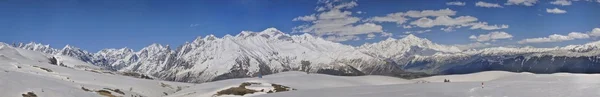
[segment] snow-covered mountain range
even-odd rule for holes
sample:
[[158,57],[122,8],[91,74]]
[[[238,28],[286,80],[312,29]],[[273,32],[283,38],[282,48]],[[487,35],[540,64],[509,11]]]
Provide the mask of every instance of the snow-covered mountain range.
[[410,78],[424,76],[432,74],[446,74],[467,73],[491,70],[501,70],[521,72],[523,71],[539,73],[568,72],[589,73],[600,72],[600,64],[598,59],[600,42],[595,42],[582,45],[575,45],[553,48],[533,48],[529,47],[515,48],[498,47],[475,50],[461,50],[455,46],[441,45],[413,35],[409,35],[401,39],[390,38],[381,42],[355,47],[325,40],[308,34],[296,35],[288,35],[272,27],[260,32],[243,31],[236,36],[228,35],[220,38],[213,35],[209,35],[197,38],[191,42],[187,42],[173,50],[167,45],[153,44],[138,51],[126,48],[116,49],[105,49],[95,53],[91,53],[72,46],[67,45],[62,49],[54,49],[49,46],[38,43],[19,44],[14,46],[24,49],[37,51],[50,54],[70,56],[89,63],[112,70],[118,71],[137,72],[151,75],[165,80],[187,82],[202,82],[226,79],[256,76],[260,74],[269,74],[286,71],[303,71],[339,75],[386,75]]

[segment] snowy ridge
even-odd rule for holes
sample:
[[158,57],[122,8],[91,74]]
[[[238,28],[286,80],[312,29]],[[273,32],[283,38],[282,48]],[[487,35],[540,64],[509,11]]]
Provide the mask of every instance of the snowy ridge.
[[20,43],[17,47],[28,50],[39,51],[45,53],[55,53],[59,51],[55,49],[53,49],[49,46],[51,45],[44,45],[40,43],[31,42],[27,44]]
[[427,39],[420,38],[411,34],[401,39],[397,39],[389,38],[386,40],[379,42],[371,44],[366,44],[359,47],[365,52],[387,58],[398,57],[405,57],[413,55],[432,55],[439,52],[442,53],[450,53],[459,52],[461,51],[458,47],[441,45],[433,43]]
[[104,60],[104,64],[113,68],[122,68],[129,65],[130,64],[138,59],[137,55],[135,55],[135,53],[132,49],[126,48],[122,48],[120,49],[105,49],[101,50],[94,54],[95,57],[98,58],[103,58]]
[[165,66],[167,64],[168,58],[170,58],[174,51],[171,50],[169,46],[165,46],[158,44],[153,44],[149,46],[142,49],[138,52],[134,53],[136,54],[130,56],[136,56],[137,60],[130,60],[133,58],[126,58],[122,61],[125,62],[132,62],[126,67],[118,69],[121,71],[130,71],[139,72],[143,73],[150,74],[150,72],[155,72],[162,71],[162,70]]
[[[423,76],[419,73],[438,74],[450,74],[475,72],[487,70],[500,70],[520,72],[522,71],[547,73],[560,71],[565,72],[596,72],[596,70],[580,69],[566,69],[576,66],[600,65],[600,59],[596,56],[600,55],[600,42],[594,42],[582,45],[572,45],[563,47],[547,48],[519,47],[521,48],[497,47],[463,51],[454,46],[441,45],[413,35],[409,35],[401,39],[390,38],[381,42],[354,47],[325,40],[308,34],[296,35],[286,34],[274,28],[269,28],[259,32],[243,31],[234,36],[230,35],[219,37],[212,35],[200,36],[195,39],[180,46],[173,50],[168,46],[153,43],[137,52],[127,48],[115,49],[105,49],[95,53],[91,53],[69,45],[60,50],[53,49],[48,46],[37,43],[19,44],[19,48],[43,52],[48,54],[69,56],[107,69],[124,72],[138,72],[154,76],[166,80],[188,82],[202,82],[256,76],[260,74],[269,74],[286,71],[305,71],[338,75],[357,75],[372,74],[397,76],[411,78]],[[550,62],[552,66],[548,67],[544,62]],[[532,65],[527,67],[526,63]],[[540,69],[531,69],[535,67]]]
[[[233,77],[256,76],[259,72],[267,74],[291,70],[300,70],[302,61],[306,61],[310,63],[311,72],[319,72],[318,69],[329,69],[352,68],[357,70],[348,71],[345,73],[359,72],[366,69],[366,63],[370,63],[381,64],[385,62],[364,54],[354,49],[353,47],[332,42],[306,34],[302,35],[292,35],[286,34],[274,28],[270,28],[260,32],[256,32],[244,31],[234,37],[227,35],[222,38],[218,38],[213,35],[209,35],[203,38],[198,38],[191,43],[186,43],[177,49],[177,54],[176,63],[184,63],[180,66],[174,66],[168,70],[168,74],[160,75],[179,81],[189,81],[189,78],[199,78],[190,81],[199,82],[224,79],[215,76],[225,75]],[[353,59],[359,59],[363,61],[347,62]],[[190,76],[188,77],[180,77],[182,76]]]
[[[22,49],[12,47],[4,43],[0,43],[0,71],[0,95],[4,97],[21,97],[21,94],[25,94],[30,91],[40,97],[100,97],[102,96],[94,91],[105,90],[111,92],[111,95],[127,97],[133,96],[156,97],[164,96],[165,94],[171,94],[176,92],[178,87],[184,88],[191,85],[191,84],[142,79],[118,75],[114,73],[98,72],[101,70],[96,70],[96,72],[87,71],[94,68],[95,66],[77,59],[66,56],[56,55],[55,56],[62,61],[58,62],[69,66],[64,67],[62,66],[49,64],[48,58],[53,55]],[[118,88],[123,94],[113,91]],[[87,69],[78,69],[82,66],[86,66]],[[169,87],[161,86],[161,84],[169,85]]]

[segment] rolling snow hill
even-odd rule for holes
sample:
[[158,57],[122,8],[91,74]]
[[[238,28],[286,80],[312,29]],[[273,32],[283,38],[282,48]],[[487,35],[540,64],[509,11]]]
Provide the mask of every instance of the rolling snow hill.
[[[111,92],[111,95],[128,97],[133,96],[158,97],[174,93],[178,91],[177,87],[184,88],[193,84],[153,80],[141,79],[132,77],[124,76],[118,73],[100,69],[95,66],[71,57],[61,56],[55,56],[64,66],[49,64],[49,58],[54,56],[42,53],[18,48],[14,48],[9,45],[4,43],[0,43],[0,88],[0,93],[2,97],[22,97],[21,94],[25,94],[30,91],[39,97],[101,97],[100,93],[94,92],[102,90]],[[115,91],[120,91],[122,94]]]
[[[219,91],[240,85],[246,82],[258,83],[266,86],[276,84],[290,87],[295,90],[273,93],[259,92],[243,96],[264,97],[394,97],[399,96],[422,97],[593,97],[600,96],[600,83],[596,79],[600,78],[599,74],[576,74],[562,73],[548,74],[516,73],[501,71],[491,71],[460,75],[442,75],[409,80],[393,77],[372,75],[362,76],[337,76],[313,73],[309,74],[305,72],[292,71],[263,76],[263,78],[244,78],[223,80],[198,84],[183,83],[137,78],[129,76],[125,73],[106,70],[78,59],[60,55],[54,55],[12,47],[4,43],[0,43],[0,88],[0,94],[4,97],[20,97],[30,92],[41,97],[104,97],[101,95],[110,95],[128,97],[134,96],[155,97],[213,97]],[[60,65],[49,64],[51,57],[55,57]],[[259,86],[248,86],[248,88],[265,89],[274,89],[258,85]],[[450,79],[451,83],[442,83],[443,79]],[[220,97],[229,97],[234,95],[221,95]],[[481,82],[485,83],[483,88]]]
[[288,86],[295,89],[302,90],[307,90],[327,88],[344,87],[361,86],[380,85],[401,84],[414,83],[414,81],[391,77],[370,75],[366,76],[336,76],[320,74],[307,74],[303,72],[284,72],[265,76],[262,78],[245,78],[224,80],[218,81],[199,84],[190,87],[174,94],[167,96],[168,97],[210,97],[218,92],[218,91],[237,86],[245,82],[270,83],[283,85]]
[[[547,74],[517,73],[494,71],[489,72],[484,72],[462,75],[436,76],[413,80],[428,80],[433,82],[431,83],[403,84],[358,86],[314,89],[301,90],[253,96],[256,97],[595,97],[600,96],[600,82],[597,81],[600,75],[596,74],[571,74],[567,73]],[[443,79],[449,79],[453,82],[447,83],[442,83]],[[484,84],[482,89],[482,83]]]

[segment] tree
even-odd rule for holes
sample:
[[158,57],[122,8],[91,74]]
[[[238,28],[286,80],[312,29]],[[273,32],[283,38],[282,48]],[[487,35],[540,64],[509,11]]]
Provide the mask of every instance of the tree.
[[50,63],[49,61],[49,63],[55,65],[57,65],[57,59],[54,57],[53,57],[49,58]]
[[306,61],[302,60],[301,62],[301,66],[302,70],[306,72],[308,75],[310,71],[310,66],[311,62],[310,61]]

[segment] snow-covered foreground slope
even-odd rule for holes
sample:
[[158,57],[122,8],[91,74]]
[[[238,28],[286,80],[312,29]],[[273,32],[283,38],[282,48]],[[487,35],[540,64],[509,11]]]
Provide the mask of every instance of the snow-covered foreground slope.
[[328,88],[341,87],[364,86],[376,85],[380,85],[401,84],[414,83],[414,81],[399,78],[383,76],[376,76],[372,75],[366,76],[336,76],[320,74],[307,74],[303,72],[284,72],[266,76],[262,78],[248,78],[232,79],[213,82],[204,83],[195,85],[167,97],[210,97],[217,93],[218,91],[237,86],[245,82],[250,82],[269,83],[278,84],[291,87],[292,88],[300,90],[307,90]]
[[451,79],[451,82],[473,82],[490,81],[503,78],[505,77],[522,75],[533,74],[531,73],[518,73],[502,71],[487,71],[485,72],[473,73],[469,74],[451,75],[444,75],[427,77],[423,78],[413,79],[414,80],[421,80],[431,82],[443,82],[445,78],[446,79]]
[[[33,51],[15,48],[0,42],[0,97],[19,97],[28,92],[34,93],[39,97],[102,97],[97,91],[102,90],[109,91],[113,95],[127,97],[135,96],[154,97],[212,97],[219,91],[238,86],[242,83],[247,82],[261,83],[268,87],[250,87],[248,88],[271,89],[267,85],[277,84],[296,89],[291,91],[272,93],[261,92],[244,96],[263,97],[525,97],[600,97],[600,82],[596,80],[600,78],[600,74],[570,74],[566,73],[548,74],[516,73],[497,71],[492,71],[461,75],[451,75],[435,76],[409,80],[393,77],[369,75],[365,76],[335,76],[322,74],[299,72],[283,72],[265,76],[261,78],[245,78],[224,80],[199,84],[192,84],[142,79],[124,76],[119,73],[106,71],[85,62],[67,56],[51,55]],[[49,64],[49,57],[56,57],[59,63],[65,64],[62,66]],[[450,79],[451,83],[442,83],[443,79]],[[113,91],[119,89],[123,94]],[[227,97],[233,95],[221,95],[220,97]],[[485,86],[481,87],[483,82]]]
[[[596,80],[600,78],[600,74],[570,74],[566,73],[548,74],[514,73],[506,72],[493,71],[462,75],[437,76],[413,80],[428,80],[433,82],[431,83],[399,84],[389,85],[376,85],[366,86],[344,87],[300,90],[287,92],[275,93],[255,96],[258,97],[600,97],[600,82]],[[449,79],[454,82],[446,83],[442,83],[443,79]],[[483,89],[481,84],[484,83]]]
[[[159,97],[167,94],[171,94],[177,91],[177,87],[184,88],[192,84],[141,79],[125,76],[110,72],[105,72],[90,64],[69,57],[61,56],[54,56],[64,64],[67,66],[61,66],[49,64],[48,58],[52,57],[52,56],[33,51],[10,47],[9,45],[0,42],[0,97],[21,97],[21,94],[28,92],[33,92],[39,97],[95,97],[100,95],[93,91],[104,90],[109,90],[103,88],[108,88],[113,90],[118,89],[124,93],[122,94],[111,91],[113,95],[128,97],[132,96]],[[91,91],[85,91],[85,89],[89,89]]]

